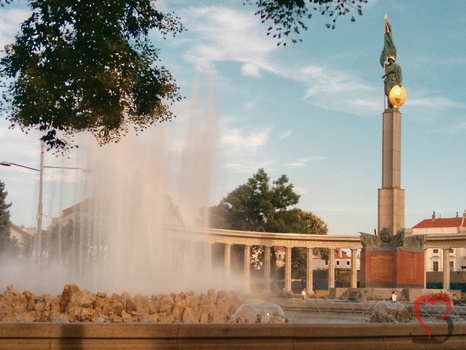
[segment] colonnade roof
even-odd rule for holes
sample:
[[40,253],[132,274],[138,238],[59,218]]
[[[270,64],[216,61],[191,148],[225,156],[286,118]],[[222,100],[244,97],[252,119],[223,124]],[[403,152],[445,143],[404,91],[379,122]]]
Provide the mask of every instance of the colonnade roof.
[[[323,235],[292,233],[278,233],[247,231],[217,229],[211,228],[186,227],[176,227],[175,231],[188,231],[194,234],[192,239],[199,239],[199,236],[204,236],[203,240],[213,243],[218,243],[244,245],[257,245],[274,246],[297,247],[309,248],[358,249],[362,248],[361,240],[359,235]],[[425,248],[439,248],[443,249],[456,248],[462,248],[466,247],[466,234],[431,234],[426,236],[426,243]]]

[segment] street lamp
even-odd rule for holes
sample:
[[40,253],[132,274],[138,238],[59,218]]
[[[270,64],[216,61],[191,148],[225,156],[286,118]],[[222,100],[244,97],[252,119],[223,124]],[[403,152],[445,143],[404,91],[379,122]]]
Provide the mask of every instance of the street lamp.
[[41,253],[42,237],[42,228],[43,208],[42,204],[43,192],[43,172],[44,168],[66,169],[87,171],[87,169],[78,167],[72,167],[50,166],[44,165],[44,145],[41,141],[40,164],[39,169],[15,163],[11,162],[5,161],[0,162],[0,165],[7,166],[16,166],[39,172],[39,197],[38,201],[37,224],[37,251],[40,257]]

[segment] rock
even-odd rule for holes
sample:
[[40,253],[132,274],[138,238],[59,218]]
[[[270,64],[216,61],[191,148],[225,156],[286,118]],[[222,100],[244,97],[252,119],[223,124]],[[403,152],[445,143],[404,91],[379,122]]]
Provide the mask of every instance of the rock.
[[171,313],[175,303],[172,297],[170,296],[164,296],[160,303],[160,313],[164,313],[168,316],[172,314]]
[[199,323],[200,321],[199,315],[197,311],[190,307],[187,307],[184,311],[181,321],[185,323]]
[[0,321],[5,322],[12,322],[16,319],[18,319],[16,316],[25,312],[28,311],[29,301],[27,295],[23,294],[18,291],[12,286],[8,286],[7,289],[3,295],[0,295]]
[[200,317],[200,323],[205,324],[210,322],[210,318],[208,313],[202,313]]
[[123,292],[121,297],[122,303],[122,305],[124,309],[127,313],[131,313],[136,311],[137,310],[136,305],[133,299],[129,293],[125,292]]
[[42,295],[37,297],[29,291],[20,292],[12,286],[8,287],[4,294],[0,294],[0,322],[63,322],[128,323],[155,323],[159,322],[172,323],[177,323],[181,322],[190,323],[228,322],[230,316],[243,301],[242,295],[232,292],[210,290],[197,296],[193,292],[153,295],[149,298],[143,295],[132,297],[129,293],[125,292],[120,295],[115,293],[109,296],[105,293],[93,293],[80,289],[76,284],[66,284],[60,296]]
[[140,295],[137,295],[133,298],[136,314],[141,315],[150,315],[151,311],[150,302],[147,296],[142,295],[138,294]]
[[129,313],[124,310],[122,312],[121,319],[122,317],[122,322],[125,323],[132,323],[133,319],[133,316]]
[[80,290],[78,286],[74,284],[66,284],[64,288],[61,297],[62,301],[61,302],[61,310],[64,311],[66,310],[67,306],[71,299],[72,295],[73,295],[79,292]]
[[154,323],[158,323],[160,320],[160,318],[158,314],[156,313],[152,313],[154,314],[150,314],[147,319],[149,321],[147,322]]
[[97,310],[97,308],[102,309],[105,304],[107,300],[107,295],[108,294],[99,292],[100,293],[96,293],[96,298],[94,304],[94,306]]

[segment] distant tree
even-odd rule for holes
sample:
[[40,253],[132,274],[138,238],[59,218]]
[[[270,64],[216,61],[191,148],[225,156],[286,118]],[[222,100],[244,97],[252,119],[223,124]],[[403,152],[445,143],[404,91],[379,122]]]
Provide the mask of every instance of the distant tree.
[[8,209],[11,207],[11,203],[9,204],[6,203],[6,198],[8,193],[5,189],[5,185],[4,182],[0,181],[0,255],[6,251],[10,246],[11,241],[10,238],[10,213]]
[[[272,188],[269,183],[270,179],[264,169],[260,169],[246,183],[238,187],[221,200],[219,204],[209,209],[210,217],[210,226],[212,227],[239,230],[260,231],[265,231],[270,232],[275,228],[281,226],[284,230],[283,222],[287,220],[287,216],[291,216],[286,213],[287,209],[292,206],[297,204],[300,196],[293,191],[293,185],[289,184],[286,175],[282,175],[278,180],[274,181]],[[281,230],[280,232],[290,232]]]
[[[294,192],[292,184],[288,184],[289,180],[284,174],[270,186],[270,178],[262,168],[244,184],[239,186],[220,201],[218,205],[209,208],[210,220],[209,225],[215,228],[269,232],[317,234],[327,234],[327,226],[320,218],[310,212],[305,212],[298,208],[293,208],[299,201],[300,196]],[[252,246],[251,263],[257,270],[263,265],[263,248],[259,246]],[[294,250],[293,257],[297,268],[305,269],[305,264],[301,261],[306,259],[303,250]],[[272,265],[274,265],[276,251],[272,250]]]
[[[77,132],[90,131],[101,144],[119,140],[121,136],[127,133],[130,126],[137,130],[142,130],[155,123],[170,120],[173,116],[169,108],[172,103],[180,100],[179,89],[168,70],[155,64],[159,60],[158,51],[148,38],[149,30],[156,29],[163,35],[180,33],[184,28],[177,18],[157,10],[151,0],[118,1],[112,0],[66,0],[62,1],[48,0],[29,0],[29,5],[33,11],[31,16],[24,22],[14,44],[5,47],[5,56],[0,61],[0,74],[7,86],[1,109],[12,125],[27,130],[35,128],[43,132],[42,140],[52,149],[66,149],[72,147],[71,137]],[[1,0],[0,4],[9,4],[9,0]]]

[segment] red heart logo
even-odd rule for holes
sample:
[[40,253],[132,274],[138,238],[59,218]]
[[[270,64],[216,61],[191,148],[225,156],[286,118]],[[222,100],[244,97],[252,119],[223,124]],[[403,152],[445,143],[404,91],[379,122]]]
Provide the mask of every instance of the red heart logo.
[[440,294],[434,297],[426,296],[421,296],[415,301],[414,306],[414,314],[416,318],[419,323],[424,329],[430,338],[432,337],[432,333],[429,329],[425,324],[421,317],[420,312],[420,306],[425,302],[429,302],[432,306],[438,301],[442,301],[446,304],[446,309],[444,315],[436,318],[438,320],[445,319],[443,318],[447,317],[451,309],[451,300],[445,295]]

